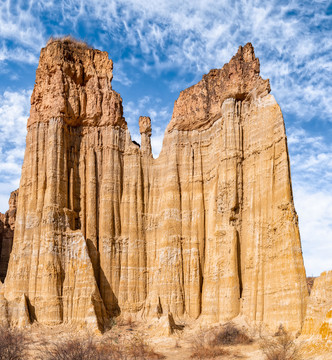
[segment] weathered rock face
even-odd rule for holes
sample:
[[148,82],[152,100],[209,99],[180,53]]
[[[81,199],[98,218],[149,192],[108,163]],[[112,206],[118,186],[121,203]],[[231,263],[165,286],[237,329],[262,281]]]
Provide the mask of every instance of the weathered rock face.
[[327,340],[332,340],[332,271],[330,271],[321,273],[320,277],[316,278],[309,298],[306,316],[303,328],[302,334],[306,336],[318,336]]
[[229,63],[224,65],[222,69],[213,69],[197,84],[181,92],[179,97],[175,103],[172,119],[168,126],[169,132],[175,129],[182,130],[207,129],[218,119],[222,116],[222,105],[225,100],[231,98],[240,103],[249,97],[255,99],[260,96],[262,97],[270,92],[269,80],[264,80],[259,76],[260,68],[259,59],[255,57],[252,46],[246,46],[233,57]]
[[11,192],[9,203],[9,210],[4,214],[0,214],[0,279],[3,283],[7,272],[9,258],[12,247],[14,232],[16,216],[17,204],[18,194],[18,190]]
[[55,41],[42,50],[28,125],[27,145],[21,179],[14,243],[6,280],[2,290],[9,315],[9,324],[18,321],[13,310],[24,294],[30,318],[46,324],[69,322],[98,325],[101,329],[107,319],[122,312],[138,312],[144,317],[172,314],[176,317],[188,316],[210,322],[225,321],[242,314],[252,321],[263,322],[275,328],[281,323],[291,330],[300,330],[304,316],[307,292],[297,220],[293,203],[285,129],[281,111],[270,92],[268,81],[260,78],[258,61],[250,44],[240,48],[236,56],[220,70],[213,70],[198,84],[183,92],[175,104],[173,118],[166,131],[162,150],[158,159],[153,159],[150,145],[151,123],[148,117],[140,117],[141,147],[132,142],[122,112],[121,97],[111,89],[112,65],[106,53],[62,41]]

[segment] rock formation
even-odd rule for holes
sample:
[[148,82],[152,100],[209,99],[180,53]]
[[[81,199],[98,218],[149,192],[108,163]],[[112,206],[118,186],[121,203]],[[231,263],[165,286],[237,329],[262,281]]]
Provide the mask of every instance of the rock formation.
[[315,279],[308,303],[307,311],[302,333],[305,336],[317,336],[327,340],[332,340],[332,271],[324,272],[319,277]]
[[18,190],[11,192],[9,203],[9,210],[4,214],[0,213],[0,280],[3,282],[6,276],[9,258],[12,247],[14,232],[16,216],[17,204],[18,194]]
[[50,43],[41,53],[28,123],[27,146],[23,165],[13,248],[6,279],[1,292],[9,323],[17,323],[18,305],[26,301],[30,320],[46,324],[73,323],[103,328],[109,318],[124,312],[137,313],[144,318],[158,316],[188,317],[208,322],[227,321],[241,314],[255,322],[263,322],[275,329],[281,323],[290,330],[299,330],[302,325],[308,292],[303,264],[297,217],[293,203],[285,129],[281,111],[270,91],[269,81],[259,77],[259,63],[251,44],[239,48],[237,54],[221,70],[212,70],[197,84],[182,92],[174,107],[173,117],[166,131],[160,156],[154,159],[150,150],[151,122],[148,117],[140,117],[141,147],[132,141],[122,112],[121,98],[111,87],[112,63],[107,54],[70,41],[58,40]]

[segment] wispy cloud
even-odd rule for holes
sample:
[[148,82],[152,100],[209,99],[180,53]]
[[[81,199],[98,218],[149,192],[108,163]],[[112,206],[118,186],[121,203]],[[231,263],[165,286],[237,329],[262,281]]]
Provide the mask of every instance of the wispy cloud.
[[117,83],[117,82],[120,83],[125,86],[131,86],[133,82],[132,79],[130,79],[126,72],[125,72],[123,63],[122,62],[118,62],[120,63],[117,63],[113,70],[113,81]]
[[327,188],[316,189],[311,187],[309,183],[298,184],[294,182],[294,196],[296,208],[299,218],[299,222],[301,233],[302,247],[304,255],[304,259],[306,270],[308,276],[318,276],[322,271],[331,270],[332,239],[332,219],[331,215],[332,201],[332,197],[331,190]]
[[0,4],[0,38],[13,41],[18,45],[39,51],[41,46],[43,45],[45,41],[44,37],[45,29],[41,19],[39,19],[39,15],[42,9],[41,3],[32,0],[28,1],[17,1],[3,0]]
[[324,189],[331,192],[330,188],[332,183],[332,144],[325,140],[323,136],[313,136],[302,128],[295,128],[291,127],[288,131],[289,134],[288,139],[292,172],[293,183],[302,187],[307,185],[314,191]]
[[[4,0],[0,5],[0,38],[15,42],[20,61],[34,62],[39,50],[49,35],[70,32],[80,37],[80,29],[83,25],[87,29],[83,37],[90,37],[93,44],[99,44],[118,58],[120,63],[138,67],[140,71],[152,76],[157,76],[168,71],[176,71],[179,77],[191,72],[193,81],[211,68],[222,66],[235,52],[238,45],[252,41],[261,60],[263,77],[271,77],[273,91],[284,110],[308,121],[318,115],[322,115],[332,122],[332,86],[329,80],[332,76],[332,60],[330,55],[332,48],[332,18],[326,1],[264,1],[258,2],[254,0],[229,1],[169,1],[117,0],[113,1],[103,0],[38,1],[32,0],[27,2]],[[116,81],[123,75],[123,85],[131,85],[133,80],[124,74],[123,69],[115,69]],[[9,58],[13,60],[13,52],[2,49],[1,59]],[[51,19],[57,16],[57,24],[49,25],[47,21],[42,22],[42,18]]]
[[6,92],[0,96],[0,212],[7,210],[8,194],[11,191],[15,190],[18,186],[21,173],[21,167],[23,160],[25,148],[26,124],[30,106],[30,100],[31,90],[24,90],[17,92]]
[[[158,1],[152,2],[127,0],[114,2],[100,1],[86,8],[86,18],[97,18],[111,38],[115,39],[117,44],[129,44],[131,48],[130,54],[121,53],[129,64],[139,66],[141,70],[148,74],[159,74],[171,69],[176,70],[179,76],[189,72],[201,74],[214,67],[219,67],[234,54],[238,45],[252,41],[262,62],[262,75],[271,78],[272,88],[283,108],[288,112],[310,121],[316,114],[322,114],[332,121],[332,95],[330,79],[332,74],[332,61],[330,56],[332,45],[331,15],[327,15],[327,3],[320,1],[305,1],[300,4],[295,1],[284,2],[276,1],[230,1],[181,1]],[[120,52],[125,48],[120,46]]]
[[299,222],[301,233],[305,264],[308,275],[319,275],[320,272],[331,268],[332,243],[332,218],[331,214],[332,202],[332,194],[331,190],[332,178],[332,144],[325,141],[322,136],[314,136],[302,128],[295,128],[293,127],[288,130],[288,142],[290,154],[291,168],[295,206],[299,216]]
[[0,48],[0,63],[4,61],[21,62],[29,64],[37,64],[38,62],[38,58],[35,53],[28,50],[22,49],[24,48],[12,48],[8,49],[8,48],[4,43]]

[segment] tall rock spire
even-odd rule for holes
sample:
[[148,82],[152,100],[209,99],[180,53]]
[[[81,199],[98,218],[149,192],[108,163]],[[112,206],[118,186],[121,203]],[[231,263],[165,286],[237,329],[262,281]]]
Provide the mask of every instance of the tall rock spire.
[[12,247],[13,237],[15,225],[17,205],[18,194],[18,190],[14,190],[10,195],[9,204],[9,210],[4,214],[0,214],[0,281],[4,281],[7,271],[8,263]]
[[254,322],[263,322],[275,329],[281,323],[290,330],[300,330],[303,321],[307,292],[298,226],[292,195],[286,137],[281,110],[270,92],[269,82],[259,76],[259,64],[251,44],[239,48],[238,53],[221,70],[212,70],[197,84],[182,92],[174,107],[173,117],[166,131],[162,150],[158,159],[152,159],[150,142],[151,122],[148,117],[140,117],[141,147],[132,141],[122,114],[121,97],[111,88],[112,64],[107,54],[69,40],[52,41],[41,53],[28,126],[27,145],[21,179],[13,250],[1,298],[8,310],[8,323],[18,324],[18,307],[27,309],[28,320],[51,324],[66,322],[98,327],[102,330],[110,317],[123,312],[137,313],[144,317],[151,317],[170,312],[176,317],[187,316],[209,322],[227,321],[241,314]]

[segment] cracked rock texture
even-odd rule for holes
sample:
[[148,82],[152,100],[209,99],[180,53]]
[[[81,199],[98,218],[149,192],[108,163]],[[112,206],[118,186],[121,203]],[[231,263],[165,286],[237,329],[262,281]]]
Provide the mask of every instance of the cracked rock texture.
[[331,271],[323,272],[319,277],[315,279],[308,303],[307,311],[302,333],[303,335],[308,336],[315,335],[327,340],[332,340],[332,269]]
[[6,276],[9,258],[11,252],[14,233],[15,224],[17,207],[18,190],[11,192],[9,203],[9,210],[4,214],[0,213],[0,280],[3,282]]
[[212,70],[197,84],[182,92],[175,104],[172,119],[166,131],[160,156],[154,160],[151,151],[151,120],[147,117],[140,117],[141,147],[132,141],[123,116],[121,98],[111,87],[112,63],[107,54],[70,41],[62,40],[52,42],[42,50],[31,101],[31,113],[28,122],[27,144],[21,180],[13,248],[6,279],[1,291],[1,307],[7,309],[9,323],[15,323],[25,304],[30,320],[53,325],[65,322],[93,326],[102,330],[110,317],[126,312],[135,313],[144,318],[171,316],[175,319],[188,317],[210,323],[229,320],[241,314],[253,322],[263,322],[275,329],[281,323],[290,330],[301,330],[308,295],[296,213],[293,202],[285,128],[281,111],[270,91],[269,82],[259,76],[259,63],[251,44],[239,48],[238,53],[220,70]]

